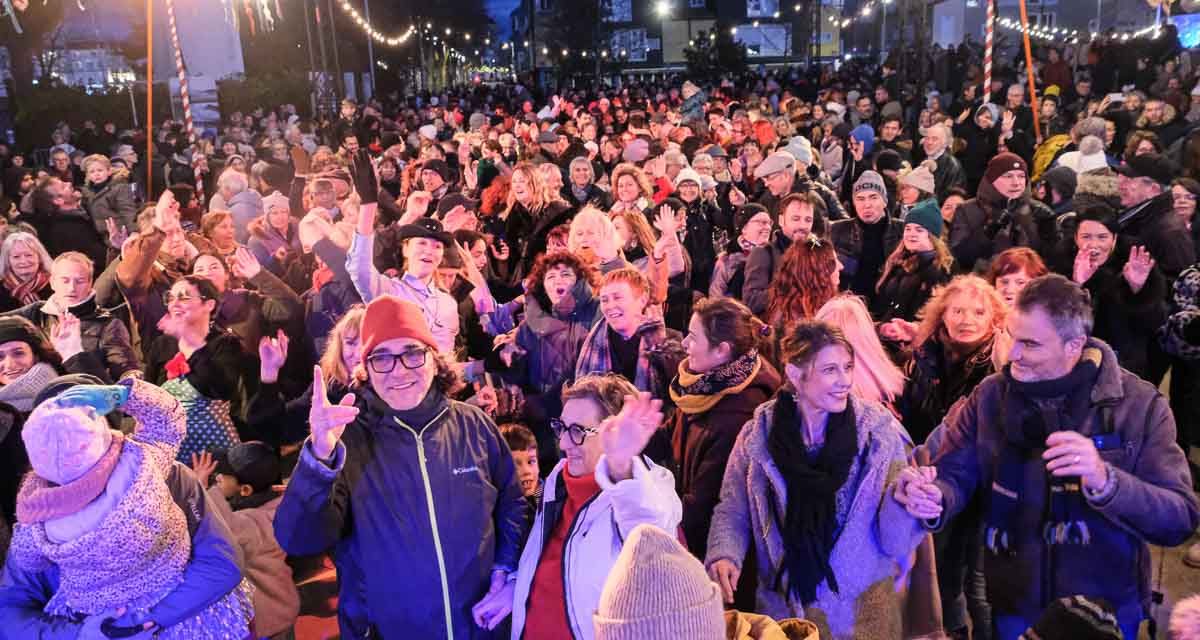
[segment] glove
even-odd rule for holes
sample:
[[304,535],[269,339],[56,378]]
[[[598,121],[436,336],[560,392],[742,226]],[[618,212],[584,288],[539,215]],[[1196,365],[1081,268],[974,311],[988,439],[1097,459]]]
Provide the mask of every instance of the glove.
[[123,385],[79,385],[68,389],[57,396],[54,400],[61,406],[85,406],[93,408],[97,414],[103,416],[124,405],[128,399],[130,391],[130,387]]

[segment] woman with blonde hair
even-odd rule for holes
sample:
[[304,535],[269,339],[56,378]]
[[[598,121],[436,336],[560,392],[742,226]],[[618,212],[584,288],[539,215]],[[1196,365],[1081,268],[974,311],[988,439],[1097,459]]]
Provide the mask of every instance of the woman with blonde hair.
[[843,294],[830,299],[816,312],[815,319],[839,328],[854,348],[855,361],[852,390],[859,398],[892,406],[904,391],[906,378],[902,371],[891,360],[879,340],[874,323],[862,298],[857,296]]
[[210,211],[201,217],[201,234],[211,247],[212,251],[227,261],[242,246],[237,242],[235,225],[232,212],[227,211]]
[[562,177],[562,173],[558,166],[552,163],[547,162],[536,166],[540,175],[544,192],[544,198],[547,202],[560,201],[566,202],[561,193],[564,186],[564,182]]
[[539,170],[532,163],[520,162],[512,171],[507,205],[500,216],[504,223],[504,239],[510,249],[510,254],[502,265],[508,281],[514,285],[529,273],[537,257],[546,251],[548,230],[566,221],[571,207],[561,199],[553,200],[549,198]]
[[0,247],[0,295],[0,312],[7,312],[50,297],[52,290],[50,284],[51,259],[43,244],[34,234],[23,231],[15,231],[6,235]]
[[[308,417],[312,399],[312,386],[294,398],[287,398],[279,380],[280,372],[288,356],[289,340],[281,330],[274,336],[264,336],[259,342],[260,374],[261,384],[248,403],[247,423],[263,440],[276,446],[301,443],[309,434]],[[351,306],[329,333],[324,352],[318,364],[330,401],[335,403],[365,379],[366,375],[361,366],[360,339],[360,325],[365,310],[362,304]]]
[[630,210],[645,214],[653,207],[653,189],[650,179],[642,169],[631,163],[621,163],[614,168],[611,175],[614,200],[611,213]]
[[[960,275],[936,290],[919,314],[920,321],[913,332],[911,357],[906,367],[909,379],[899,406],[903,421],[914,441],[935,457],[939,438],[930,435],[957,401],[971,394],[977,385],[999,368],[1000,345],[1007,310],[1003,298],[987,281],[977,275]],[[968,615],[974,628],[991,628],[991,615],[983,585],[978,514],[968,510],[934,538],[945,629],[954,637],[965,637]]]

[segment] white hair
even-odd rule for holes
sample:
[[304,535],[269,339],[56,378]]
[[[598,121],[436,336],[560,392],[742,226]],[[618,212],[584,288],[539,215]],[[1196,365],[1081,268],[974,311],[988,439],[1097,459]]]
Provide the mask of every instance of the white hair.
[[12,254],[17,244],[25,244],[38,255],[40,263],[39,269],[48,273],[52,264],[52,260],[44,246],[34,234],[22,231],[16,231],[8,234],[0,245],[0,280],[7,278],[10,272],[10,262]]
[[248,178],[246,174],[232,168],[228,168],[221,173],[218,179],[218,189],[224,190],[229,192],[231,196],[242,192],[248,190]]

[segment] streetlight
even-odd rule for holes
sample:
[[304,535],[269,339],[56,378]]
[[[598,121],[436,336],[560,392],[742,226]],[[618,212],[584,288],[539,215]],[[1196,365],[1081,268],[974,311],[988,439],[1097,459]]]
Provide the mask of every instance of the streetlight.
[[466,33],[465,36],[464,35],[466,41],[470,41],[471,39],[471,35],[470,33]]
[[671,8],[670,3],[665,0],[660,0],[656,5],[655,10],[657,14],[661,17],[666,17],[669,13]]

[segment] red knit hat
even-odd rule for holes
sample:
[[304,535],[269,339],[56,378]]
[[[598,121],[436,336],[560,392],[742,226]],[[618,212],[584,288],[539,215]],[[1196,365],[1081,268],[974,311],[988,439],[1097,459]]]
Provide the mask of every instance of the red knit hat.
[[360,349],[363,360],[381,343],[392,339],[409,338],[420,341],[436,352],[438,348],[430,330],[421,307],[412,302],[389,295],[384,295],[376,298],[367,305],[361,322],[360,335]]
[[983,178],[985,182],[991,183],[1004,174],[1013,170],[1020,170],[1028,175],[1028,170],[1026,162],[1019,156],[1010,152],[1004,152],[993,157],[988,164]]

